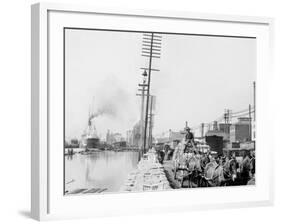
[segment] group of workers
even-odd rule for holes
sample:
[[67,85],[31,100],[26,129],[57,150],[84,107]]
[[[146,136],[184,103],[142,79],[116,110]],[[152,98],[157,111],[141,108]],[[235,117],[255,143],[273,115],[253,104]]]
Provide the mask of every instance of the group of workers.
[[[238,160],[235,152],[224,155],[213,154],[210,152],[204,153],[198,150],[195,143],[193,134],[188,127],[186,130],[186,134],[184,139],[180,142],[178,144],[174,150],[160,150],[159,157],[160,162],[163,162],[164,158],[169,158],[173,161],[174,165],[175,179],[178,173],[183,173],[186,175],[182,175],[181,180],[183,183],[186,179],[190,182],[194,182],[193,185],[198,187],[202,186],[215,186],[238,185],[246,185],[255,184],[255,151],[243,151],[241,160]],[[192,187],[192,183],[188,185]]]

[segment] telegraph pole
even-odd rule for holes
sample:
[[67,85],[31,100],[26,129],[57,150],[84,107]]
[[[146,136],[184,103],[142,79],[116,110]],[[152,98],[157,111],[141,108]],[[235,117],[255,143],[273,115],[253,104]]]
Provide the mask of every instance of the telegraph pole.
[[225,120],[224,124],[225,122],[224,127],[224,133],[226,133],[226,129],[228,117],[227,116],[228,114],[226,109],[224,115],[224,122]]
[[204,123],[201,123],[201,137],[203,140],[204,134]]
[[252,138],[252,123],[251,118],[252,120],[251,115],[251,106],[249,103],[249,135],[250,137],[249,139],[251,142]]
[[227,124],[228,124],[227,128],[229,128],[229,123],[230,125],[231,121],[230,117],[231,119],[230,115],[230,111],[231,110],[227,109]]
[[146,94],[146,103],[144,131],[144,137],[143,142],[144,152],[145,154],[147,150],[146,145],[147,147],[147,130],[148,126],[149,106],[150,87],[151,85],[151,72],[154,71],[160,71],[152,68],[152,59],[155,58],[160,58],[161,44],[162,37],[158,35],[156,35],[152,32],[153,33],[144,33],[143,36],[142,52],[142,56],[150,58],[149,59],[149,63],[148,68],[140,68],[143,69],[148,70],[148,80],[146,86],[147,87]]
[[143,142],[144,133],[143,135],[144,129],[144,102],[146,94],[144,93],[148,90],[146,88],[147,86],[146,81],[147,73],[145,69],[142,75],[143,76],[143,80],[142,84],[137,85],[142,88],[138,89],[141,93],[142,94],[136,94],[136,95],[141,97],[141,104],[140,127],[140,145],[139,145],[142,150],[144,149]]
[[[143,137],[143,128],[144,124],[143,126],[144,122],[144,108],[145,92],[145,86],[143,86],[141,90],[141,120],[140,118],[141,126],[141,137]],[[143,84],[145,84],[145,80],[144,79]]]
[[153,112],[154,96],[150,95],[150,107],[149,122],[149,133],[148,146],[151,147],[152,145],[152,136],[153,120],[153,114],[154,116]]
[[231,123],[230,120],[230,110],[229,109],[225,109],[224,118],[224,123],[225,123],[224,127],[224,131],[225,133],[229,133],[229,124]]
[[253,107],[254,111],[253,118],[254,122],[256,119],[256,83],[254,80],[253,85]]
[[256,127],[255,129],[256,123],[256,83],[254,80],[253,85],[253,110],[254,108],[253,113],[253,128],[252,133],[253,131],[253,136],[252,136],[255,141],[256,135]]

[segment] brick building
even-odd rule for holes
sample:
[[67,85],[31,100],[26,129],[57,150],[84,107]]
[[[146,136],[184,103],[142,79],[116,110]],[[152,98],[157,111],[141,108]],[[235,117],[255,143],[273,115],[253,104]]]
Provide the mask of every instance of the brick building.
[[238,118],[238,122],[230,126],[230,141],[233,142],[243,142],[251,140],[251,123],[250,118],[246,117],[240,117],[242,118]]

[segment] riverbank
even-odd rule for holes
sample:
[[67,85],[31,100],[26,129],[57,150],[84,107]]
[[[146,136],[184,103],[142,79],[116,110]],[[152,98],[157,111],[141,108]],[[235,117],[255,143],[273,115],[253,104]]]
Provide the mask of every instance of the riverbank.
[[122,147],[118,148],[114,148],[110,149],[106,148],[88,148],[90,149],[82,148],[65,148],[64,153],[65,156],[73,155],[77,153],[85,155],[88,155],[93,153],[106,151],[119,152],[138,152],[138,149],[130,147]]
[[65,192],[67,195],[86,194],[84,193],[90,194],[111,193],[118,192],[126,180],[129,173],[136,169],[139,161],[139,152],[125,152],[103,151],[97,151],[90,154],[85,154],[77,153],[71,156],[65,156]]

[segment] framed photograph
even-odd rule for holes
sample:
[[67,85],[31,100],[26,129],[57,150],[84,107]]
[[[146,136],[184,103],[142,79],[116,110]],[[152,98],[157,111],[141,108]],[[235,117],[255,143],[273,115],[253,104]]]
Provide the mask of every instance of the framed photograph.
[[32,217],[39,220],[63,218],[91,217],[160,212],[178,212],[190,209],[203,209],[270,205],[273,201],[273,170],[272,157],[273,149],[270,128],[272,122],[269,101],[272,78],[271,63],[273,19],[268,18],[177,12],[134,10],[101,9],[79,6],[41,3],[32,5],[32,191],[31,205]]

